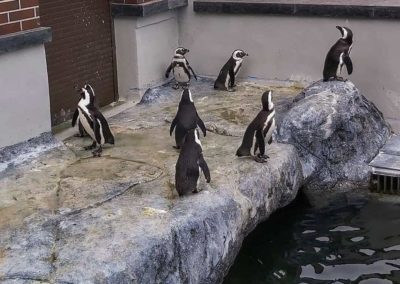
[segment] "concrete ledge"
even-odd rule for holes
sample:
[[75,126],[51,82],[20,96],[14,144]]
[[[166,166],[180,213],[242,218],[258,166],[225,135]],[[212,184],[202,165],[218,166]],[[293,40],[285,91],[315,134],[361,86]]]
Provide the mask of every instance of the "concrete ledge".
[[205,1],[199,0],[194,2],[194,11],[201,13],[216,13],[239,14],[257,14],[280,15],[307,16],[353,18],[391,19],[400,19],[400,5],[394,1],[384,1],[380,4],[373,5],[368,2],[353,0],[339,2],[339,1],[268,1]]
[[136,17],[144,17],[171,10],[189,5],[187,0],[162,0],[160,1],[152,1],[147,3],[139,4],[112,4],[111,9],[113,17],[118,17],[120,16],[127,17],[131,16]]
[[54,148],[62,145],[61,142],[57,141],[54,137],[51,132],[46,132],[38,136],[17,144],[0,148],[0,173],[8,168],[11,168],[23,163],[28,160],[35,158],[42,154],[44,152]]
[[50,42],[51,42],[52,38],[52,31],[50,27],[42,27],[40,28],[34,29],[11,34],[10,35],[0,36],[0,54],[24,48],[28,46]]

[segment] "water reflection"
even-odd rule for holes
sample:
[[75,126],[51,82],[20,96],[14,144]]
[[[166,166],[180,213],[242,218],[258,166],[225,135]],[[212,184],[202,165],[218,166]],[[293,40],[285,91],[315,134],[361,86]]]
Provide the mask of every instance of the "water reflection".
[[224,284],[255,283],[304,283],[313,284],[326,283],[330,284],[337,283],[375,284],[400,283],[400,208],[398,204],[357,196],[344,195],[332,202],[330,206],[323,208],[314,208],[307,204],[303,198],[291,206],[277,213],[247,238],[237,259],[225,280]]

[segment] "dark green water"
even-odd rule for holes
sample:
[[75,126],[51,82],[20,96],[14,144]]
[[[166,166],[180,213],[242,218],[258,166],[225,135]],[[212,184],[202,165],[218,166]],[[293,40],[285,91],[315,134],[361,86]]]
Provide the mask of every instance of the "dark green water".
[[325,283],[346,284],[350,283],[373,284],[400,283],[400,202],[392,202],[357,196],[342,195],[323,208],[314,208],[302,197],[298,198],[294,204],[277,212],[266,222],[262,224],[251,234],[247,237],[236,260],[223,284],[280,283],[305,283],[314,284]]

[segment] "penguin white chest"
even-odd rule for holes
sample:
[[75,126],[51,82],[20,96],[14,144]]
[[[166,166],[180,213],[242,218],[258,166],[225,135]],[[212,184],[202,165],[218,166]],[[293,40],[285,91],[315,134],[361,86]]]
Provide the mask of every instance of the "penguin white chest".
[[185,83],[189,81],[189,77],[184,67],[180,66],[176,66],[174,69],[174,76],[176,81],[183,83]]
[[342,67],[344,63],[343,56],[344,56],[344,52],[342,52],[339,57],[339,64],[337,69],[336,76],[339,77],[341,75]]
[[240,70],[242,64],[242,60],[237,60],[235,63],[234,70],[234,74],[237,75]]
[[[81,108],[78,108],[79,114],[79,120],[81,121],[82,125],[85,130],[90,136],[94,141],[95,139],[96,141],[94,132],[91,126],[92,124],[92,122],[87,119]],[[87,111],[86,114],[89,118],[90,120],[90,115]]]
[[[275,122],[275,118],[273,116],[272,120],[272,124],[271,125],[267,131],[265,138],[265,140],[267,143],[271,140],[274,129],[275,131],[276,126]],[[264,130],[267,126],[267,121],[265,125],[264,126]]]
[[[264,122],[263,133],[265,133],[265,141],[268,143],[272,137],[273,131],[274,131],[276,127],[275,118],[275,110],[273,110],[271,114],[267,117],[266,121]],[[267,128],[270,123],[270,125],[268,129]]]

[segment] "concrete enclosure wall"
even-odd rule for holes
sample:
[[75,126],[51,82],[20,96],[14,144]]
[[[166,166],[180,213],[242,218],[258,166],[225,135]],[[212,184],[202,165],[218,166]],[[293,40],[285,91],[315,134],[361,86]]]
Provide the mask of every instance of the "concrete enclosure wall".
[[45,52],[43,44],[30,47],[0,55],[0,84],[1,88],[0,105],[3,109],[0,113],[0,133],[2,133],[0,141],[0,148],[6,146],[21,142],[40,135],[51,130],[50,121],[50,110],[48,80]]
[[[400,21],[392,20],[350,19],[253,15],[203,14],[193,12],[193,3],[189,0],[189,6],[180,10],[179,14],[180,40],[181,45],[191,50],[189,57],[190,63],[199,74],[216,76],[222,66],[235,48],[242,48],[250,55],[244,63],[240,76],[245,77],[249,76],[266,79],[293,80],[303,80],[312,81],[321,79],[324,61],[327,52],[340,35],[339,31],[335,29],[335,25],[344,25],[350,27],[354,33],[354,44],[351,55],[354,66],[354,71],[350,78],[355,84],[384,114],[396,130],[400,130],[398,123],[400,118],[400,58],[399,54],[400,46]],[[348,75],[344,67],[344,77]]]
[[118,83],[118,89],[120,98],[138,101],[146,89],[152,86],[165,82],[164,74],[171,61],[174,49],[178,46],[179,38],[178,20],[176,11],[169,11],[167,12],[147,17],[115,17],[114,22],[116,48]]

